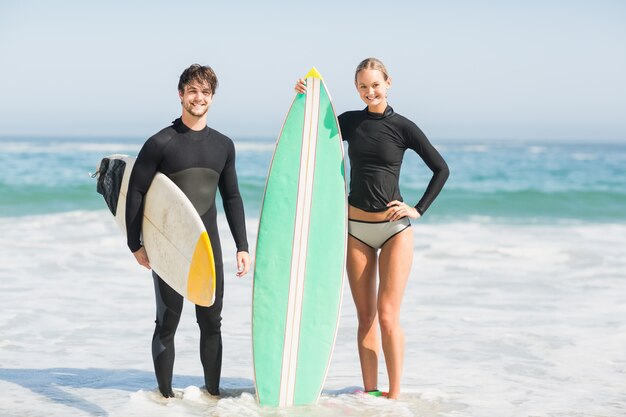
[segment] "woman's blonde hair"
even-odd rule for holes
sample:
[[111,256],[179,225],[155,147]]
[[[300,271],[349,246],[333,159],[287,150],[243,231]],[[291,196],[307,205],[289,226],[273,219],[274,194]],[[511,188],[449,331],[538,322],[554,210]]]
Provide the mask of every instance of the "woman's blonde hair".
[[379,70],[383,75],[385,81],[387,81],[389,77],[387,70],[384,64],[380,60],[376,58],[371,57],[367,58],[360,62],[356,69],[355,74],[355,84],[356,82],[358,73],[363,70],[368,69],[375,70]]

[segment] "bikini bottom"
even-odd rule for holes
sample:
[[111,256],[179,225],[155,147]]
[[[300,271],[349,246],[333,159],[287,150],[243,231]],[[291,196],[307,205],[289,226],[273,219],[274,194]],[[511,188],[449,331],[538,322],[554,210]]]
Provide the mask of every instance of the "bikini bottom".
[[408,217],[404,217],[395,221],[368,222],[360,220],[348,219],[348,232],[350,236],[375,249],[379,249],[389,240],[394,236],[411,226],[411,224]]

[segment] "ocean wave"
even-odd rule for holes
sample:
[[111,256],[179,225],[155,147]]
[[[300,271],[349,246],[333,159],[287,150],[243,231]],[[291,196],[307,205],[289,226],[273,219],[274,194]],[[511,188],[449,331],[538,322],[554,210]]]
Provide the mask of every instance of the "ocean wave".
[[[626,192],[611,190],[585,190],[549,191],[534,189],[506,190],[495,191],[460,188],[450,188],[444,190],[423,218],[427,221],[450,221],[450,219],[465,219],[486,217],[491,219],[552,222],[558,219],[577,219],[585,221],[626,221]],[[104,207],[103,199],[95,190],[95,180],[88,179],[76,184],[61,183],[55,184],[21,184],[17,186],[0,183],[0,193],[4,196],[0,202],[0,216],[14,216],[76,210],[97,210]],[[247,213],[259,214],[265,182],[262,178],[241,176],[240,187]],[[406,191],[405,196],[406,201],[413,204],[409,197],[418,194],[417,191]],[[217,208],[221,211],[222,205],[218,195]]]
[[235,141],[235,147],[237,152],[273,152],[275,148],[275,142],[255,142]]
[[528,148],[528,152],[532,154],[541,154],[546,152],[546,147],[540,146],[531,146]]
[[78,143],[74,142],[49,143],[17,142],[2,142],[0,145],[0,151],[7,154],[60,154],[90,152],[101,152],[105,153],[114,151],[121,152],[137,153],[141,147],[141,144],[116,142],[95,143],[91,142]]
[[[521,222],[532,221],[552,222],[577,220],[586,221],[626,221],[626,173],[624,166],[626,146],[589,144],[570,146],[550,144],[477,143],[444,143],[440,148],[451,170],[450,179],[422,221],[428,222],[487,218],[493,221]],[[87,175],[96,169],[102,157],[114,153],[136,154],[143,141],[136,139],[26,139],[22,141],[0,138],[0,216],[39,214],[80,209],[97,210],[104,206],[103,199],[95,192],[96,182]],[[247,213],[259,213],[268,171],[275,144],[272,140],[236,140],[238,178]],[[407,151],[399,186],[405,201],[414,205],[422,195],[430,177],[430,172],[414,152]]]
[[440,215],[448,217],[487,216],[498,218],[543,219],[549,220],[562,218],[567,219],[578,219],[590,221],[626,221],[626,192],[610,191],[586,191],[582,190],[552,192],[530,189],[523,190],[478,192],[469,190],[444,190],[434,205],[432,211]]

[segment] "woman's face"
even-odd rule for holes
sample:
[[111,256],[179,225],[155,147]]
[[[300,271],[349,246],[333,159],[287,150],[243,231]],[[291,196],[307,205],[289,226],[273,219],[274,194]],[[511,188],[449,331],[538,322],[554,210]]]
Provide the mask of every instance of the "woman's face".
[[[370,110],[378,110],[378,112],[383,112],[387,104],[387,90],[391,84],[390,77],[386,80],[384,79],[384,75],[381,71],[373,69],[365,69],[358,72],[356,82],[356,87],[363,102],[367,105]],[[382,110],[378,108],[382,106]]]

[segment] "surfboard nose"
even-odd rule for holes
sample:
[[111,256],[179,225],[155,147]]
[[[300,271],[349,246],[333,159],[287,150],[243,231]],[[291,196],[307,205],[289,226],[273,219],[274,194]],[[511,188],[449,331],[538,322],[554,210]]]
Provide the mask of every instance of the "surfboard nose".
[[195,304],[207,307],[213,305],[215,298],[215,280],[210,280],[206,278],[210,276],[215,276],[215,265],[213,252],[207,232],[205,231],[200,236],[197,242],[191,262],[187,283],[187,298]]
[[321,75],[315,67],[312,67],[305,77],[305,79],[308,78],[312,77],[313,78],[317,78],[321,80],[323,79]]

